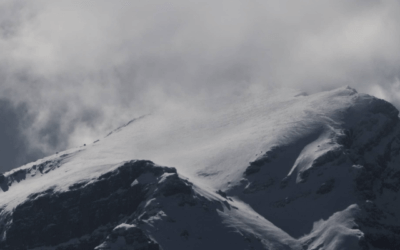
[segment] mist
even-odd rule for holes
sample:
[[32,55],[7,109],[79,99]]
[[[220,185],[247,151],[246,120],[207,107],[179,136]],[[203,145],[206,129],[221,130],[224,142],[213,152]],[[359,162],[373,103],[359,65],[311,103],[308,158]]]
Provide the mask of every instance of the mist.
[[[17,155],[17,160],[7,161],[3,170],[9,169],[28,160],[94,141],[108,132],[133,118],[148,114],[159,107],[168,104],[178,105],[211,96],[229,97],[231,93],[245,92],[252,88],[294,88],[311,93],[348,85],[358,90],[388,100],[400,108],[400,28],[400,5],[398,1],[358,0],[335,1],[317,0],[296,1],[282,0],[261,1],[257,0],[242,1],[234,0],[195,1],[191,0],[153,1],[112,1],[38,0],[34,1],[0,0],[0,99],[8,103],[9,115],[14,117],[18,125],[13,133],[19,145],[24,145]],[[0,155],[0,161],[10,156],[2,151]]]

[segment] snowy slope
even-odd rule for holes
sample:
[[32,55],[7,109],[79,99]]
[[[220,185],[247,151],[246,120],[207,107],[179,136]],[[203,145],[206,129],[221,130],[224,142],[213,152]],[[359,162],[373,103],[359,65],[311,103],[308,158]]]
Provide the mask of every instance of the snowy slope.
[[[123,246],[129,249],[366,249],[396,249],[400,241],[396,235],[399,229],[397,196],[400,188],[400,129],[397,109],[386,102],[346,87],[308,96],[292,90],[282,90],[247,92],[223,102],[213,98],[202,100],[202,104],[169,105],[162,109],[135,119],[93,144],[65,151],[0,175],[0,219],[1,247],[5,249],[42,249],[94,249],[119,249]],[[72,229],[78,224],[85,229]],[[86,218],[95,214],[90,223]],[[136,161],[141,159],[153,162]]]

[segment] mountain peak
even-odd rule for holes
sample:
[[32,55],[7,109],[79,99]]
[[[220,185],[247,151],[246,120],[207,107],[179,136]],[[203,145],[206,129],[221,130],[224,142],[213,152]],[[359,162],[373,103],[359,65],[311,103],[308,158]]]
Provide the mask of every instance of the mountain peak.
[[[74,245],[78,249],[117,249],[121,246],[148,249],[217,249],[223,245],[233,249],[315,249],[323,246],[328,249],[359,249],[363,246],[380,247],[385,243],[378,240],[384,238],[398,244],[395,234],[398,225],[396,203],[388,203],[386,196],[395,199],[400,188],[398,164],[400,160],[400,129],[398,112],[390,103],[365,94],[360,94],[349,86],[302,97],[295,97],[298,92],[285,90],[273,90],[242,95],[224,102],[213,100],[200,107],[172,106],[134,120],[97,142],[82,148],[71,149],[5,173],[0,182],[0,229],[3,236],[1,249],[31,248],[51,245],[56,249],[68,249]],[[384,213],[391,222],[372,216],[376,213]],[[386,229],[378,232],[373,223]],[[24,234],[24,241],[16,240]]]

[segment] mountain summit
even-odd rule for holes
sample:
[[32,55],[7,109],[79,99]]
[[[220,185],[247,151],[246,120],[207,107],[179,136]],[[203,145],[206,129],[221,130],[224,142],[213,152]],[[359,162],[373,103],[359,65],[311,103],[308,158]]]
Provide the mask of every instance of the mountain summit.
[[51,250],[94,249],[98,250],[113,249],[169,250],[192,249],[291,249],[295,250],[362,249],[400,249],[400,204],[398,200],[400,185],[400,133],[399,112],[389,102],[345,88],[309,95],[291,90],[256,91],[221,100],[211,98],[198,101],[201,105],[167,105],[156,112],[139,117],[92,144],[59,153],[0,175],[0,249],[42,249]]

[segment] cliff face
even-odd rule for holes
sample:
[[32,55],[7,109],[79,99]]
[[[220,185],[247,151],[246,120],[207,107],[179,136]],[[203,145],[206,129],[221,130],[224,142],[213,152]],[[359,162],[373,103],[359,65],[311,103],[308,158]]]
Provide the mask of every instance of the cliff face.
[[[258,249],[262,249],[261,243],[255,240],[253,235],[246,236],[230,230],[225,226],[221,214],[225,210],[238,209],[229,204],[222,196],[204,191],[196,191],[197,187],[177,175],[176,169],[158,166],[149,161],[138,160],[126,162],[114,170],[101,175],[96,179],[72,184],[66,191],[58,192],[53,187],[39,193],[32,193],[10,213],[4,213],[2,217],[2,230],[5,240],[1,244],[1,249],[140,249],[159,250],[164,246],[175,249],[189,249],[193,248],[204,249],[222,248],[226,247],[242,249],[255,245]],[[27,172],[33,171],[28,168]]]
[[[341,123],[334,123],[318,132],[304,136],[293,143],[273,147],[248,165],[241,183],[236,189],[229,190],[231,195],[236,195],[245,202],[251,204],[254,209],[277,226],[295,237],[299,237],[305,247],[313,249],[319,246],[326,246],[328,242],[320,240],[321,234],[315,235],[320,230],[333,230],[328,225],[336,222],[332,218],[341,213],[348,214],[350,209],[352,214],[353,222],[350,227],[359,239],[356,248],[369,249],[396,249],[400,248],[399,225],[399,210],[400,204],[397,200],[399,188],[400,164],[400,130],[398,112],[392,105],[382,100],[353,94],[354,103],[342,112]],[[286,170],[276,170],[284,166],[293,167],[288,175]]]
[[342,88],[309,96],[296,96],[296,92],[260,93],[238,97],[237,101],[208,109],[166,110],[134,120],[96,143],[64,152],[0,175],[0,249],[303,249],[400,249],[400,204],[398,200],[400,185],[400,125],[397,111],[391,104],[348,88]]
[[[30,195],[26,201],[18,205],[9,217],[10,225],[7,231],[7,245],[11,248],[21,248],[57,245],[64,242],[87,235],[88,237],[75,244],[81,248],[93,248],[111,231],[109,227],[115,226],[118,220],[131,214],[136,211],[140,203],[146,199],[146,193],[152,184],[132,185],[133,180],[145,174],[152,175],[156,178],[165,173],[172,173],[176,175],[176,171],[167,168],[155,167],[153,163],[141,161],[127,163],[112,172],[102,175],[96,180],[89,183],[82,182],[71,185],[68,191],[57,193],[51,188],[43,192]],[[186,186],[182,183],[177,182],[177,189],[181,183],[183,190]],[[144,236],[140,235],[140,242]]]

